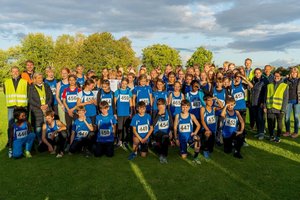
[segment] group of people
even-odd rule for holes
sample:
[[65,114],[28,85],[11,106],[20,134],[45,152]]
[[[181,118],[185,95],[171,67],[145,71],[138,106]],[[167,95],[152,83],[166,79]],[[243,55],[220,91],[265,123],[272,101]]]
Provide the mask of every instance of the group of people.
[[[113,69],[103,68],[99,77],[94,70],[89,70],[84,75],[84,65],[77,65],[74,71],[64,67],[58,72],[52,67],[46,67],[45,74],[35,71],[33,61],[26,61],[26,69],[22,74],[17,66],[11,68],[11,77],[4,81],[4,90],[8,112],[8,138],[9,156],[14,158],[31,157],[32,147],[35,143],[39,152],[47,151],[61,158],[67,151],[70,155],[82,152],[87,156],[93,155],[97,157],[104,155],[112,158],[116,146],[126,148],[132,145],[132,152],[127,159],[132,160],[140,153],[142,157],[146,156],[150,147],[158,154],[160,163],[167,163],[168,149],[170,145],[179,147],[181,158],[186,159],[189,151],[193,151],[193,162],[200,164],[198,156],[201,151],[206,159],[210,159],[210,155],[213,151],[214,145],[223,146],[225,153],[233,153],[234,157],[242,159],[241,150],[242,146],[247,146],[245,124],[246,112],[249,108],[250,128],[257,131],[256,137],[261,140],[266,138],[271,141],[278,143],[281,136],[298,138],[300,89],[299,73],[296,67],[290,69],[289,77],[283,77],[280,71],[266,65],[264,69],[252,69],[252,59],[246,58],[244,66],[237,67],[234,63],[224,62],[223,66],[218,68],[212,64],[196,65],[185,69],[181,66],[173,67],[167,64],[163,73],[160,65],[149,72],[143,64],[136,73],[135,67],[129,66],[126,72],[120,67]],[[294,111],[294,133],[290,128],[290,114]],[[282,126],[285,115],[286,132],[282,135]],[[268,137],[265,128],[265,120],[268,125]],[[54,77],[60,72],[60,81]],[[275,127],[277,123],[277,131],[275,135]]]

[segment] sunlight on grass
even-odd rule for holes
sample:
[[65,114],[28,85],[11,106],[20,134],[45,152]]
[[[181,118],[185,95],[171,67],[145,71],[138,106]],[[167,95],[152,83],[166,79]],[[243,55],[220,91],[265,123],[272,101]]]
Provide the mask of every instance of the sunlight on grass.
[[134,173],[140,182],[143,186],[144,189],[147,193],[151,200],[155,200],[157,199],[150,185],[149,185],[144,177],[142,172],[138,166],[132,162],[130,162],[130,165]]
[[219,169],[233,179],[238,182],[246,186],[255,192],[260,196],[262,196],[266,198],[267,199],[271,199],[268,195],[263,192],[264,191],[259,190],[251,185],[251,184],[241,178],[231,171],[225,168],[219,164],[212,160],[211,159],[208,163],[212,164],[215,167]]
[[286,139],[282,139],[281,142],[286,144],[300,148],[300,144],[294,141],[291,141]]
[[267,152],[273,154],[289,159],[296,162],[300,163],[300,154],[294,153],[288,150],[278,147],[279,144],[273,145],[265,142],[257,141],[251,139],[247,139],[247,142],[252,146],[256,148]]

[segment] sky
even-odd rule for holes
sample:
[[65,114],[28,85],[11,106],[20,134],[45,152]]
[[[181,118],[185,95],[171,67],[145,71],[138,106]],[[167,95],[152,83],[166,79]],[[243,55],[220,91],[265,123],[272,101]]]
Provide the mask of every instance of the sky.
[[25,1],[7,0],[0,0],[0,49],[6,49],[20,43],[21,39],[29,33],[40,32],[55,38],[62,34],[70,34],[74,35],[79,32],[87,35],[97,32],[111,32],[117,39],[126,36],[132,41],[132,46],[136,53],[136,56],[141,57],[143,48],[158,43],[168,45],[180,51],[180,55],[184,64],[198,47],[203,46],[213,52],[213,59],[214,63],[221,66],[224,61],[229,61],[242,66],[246,57],[252,58],[254,66],[262,66],[269,64],[276,66],[289,66],[300,64],[300,0],[226,0],[204,0],[200,1],[170,0],[152,0],[148,1],[138,0],[54,0],[29,0]]

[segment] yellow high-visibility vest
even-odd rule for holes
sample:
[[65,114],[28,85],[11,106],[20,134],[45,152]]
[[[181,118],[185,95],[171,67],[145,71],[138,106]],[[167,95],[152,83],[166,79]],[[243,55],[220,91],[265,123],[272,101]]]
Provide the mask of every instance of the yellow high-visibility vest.
[[274,87],[275,89],[274,83],[269,83],[267,87],[267,98],[266,102],[267,106],[268,109],[275,108],[273,109],[281,110],[283,102],[284,95],[285,89],[286,89],[288,85],[284,83],[280,83],[280,84],[275,91]]
[[6,99],[6,105],[7,107],[16,106],[25,107],[28,105],[27,92],[27,81],[21,78],[17,86],[16,90],[15,90],[13,82],[11,78],[10,79],[6,79],[4,83],[5,87]]
[[45,105],[46,103],[46,95],[45,88],[44,84],[43,84],[41,89],[35,85],[35,87],[39,95],[41,103],[41,105]]

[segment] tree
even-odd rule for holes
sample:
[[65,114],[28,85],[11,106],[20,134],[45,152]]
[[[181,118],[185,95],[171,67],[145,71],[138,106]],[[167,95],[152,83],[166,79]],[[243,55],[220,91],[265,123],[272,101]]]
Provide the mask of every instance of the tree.
[[173,66],[180,65],[181,63],[181,59],[178,51],[175,49],[163,44],[155,44],[151,46],[149,46],[147,47],[142,50],[143,55],[142,57],[142,61],[146,66],[151,68],[151,69],[157,66],[162,66],[162,70],[164,70],[164,68],[167,64],[171,64]]
[[34,63],[36,67],[37,71],[43,72],[46,67],[50,65],[53,65],[54,47],[52,38],[50,36],[46,36],[42,33],[31,33],[24,37],[21,41],[21,57],[19,61],[21,62],[25,62],[27,60],[32,60]]
[[205,63],[211,63],[213,57],[213,53],[211,51],[207,50],[203,47],[199,47],[193,54],[189,60],[187,62],[187,66],[192,66],[196,64],[200,65],[201,70],[202,69]]
[[115,67],[118,65],[125,67],[130,64],[136,64],[137,58],[136,60],[135,53],[131,46],[131,42],[128,38],[124,37],[119,40],[115,40],[112,34],[107,32],[101,33],[95,33],[89,36],[85,39],[81,48],[78,55],[78,62],[86,66],[87,69],[98,69],[98,71],[104,67]]

